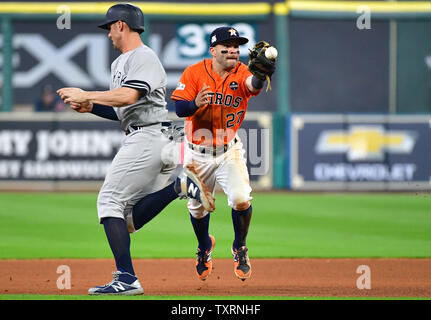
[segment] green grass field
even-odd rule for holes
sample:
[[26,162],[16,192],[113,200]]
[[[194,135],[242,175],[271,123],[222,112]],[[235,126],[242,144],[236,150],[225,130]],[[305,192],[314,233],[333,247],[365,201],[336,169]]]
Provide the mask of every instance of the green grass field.
[[[253,216],[248,239],[248,244],[255,258],[298,257],[431,257],[431,197],[423,194],[345,194],[255,193],[253,203]],[[15,258],[111,258],[111,253],[106,241],[103,228],[98,222],[96,210],[97,193],[0,193],[0,259]],[[196,243],[190,222],[185,200],[173,202],[158,216],[132,237],[132,249],[135,258],[189,257],[196,247]],[[217,195],[217,210],[211,216],[210,232],[217,236],[219,247],[229,248],[233,238],[233,232],[230,212],[224,195]],[[231,257],[230,250],[216,252],[219,257]]]
[[[343,193],[281,193],[254,193],[252,222],[247,243],[255,258],[350,257],[356,258],[377,257],[431,257],[431,195],[421,193]],[[19,258],[112,258],[104,233],[103,227],[99,225],[96,210],[97,193],[0,193],[0,259]],[[134,258],[148,258],[189,257],[194,254],[197,245],[189,219],[185,200],[173,202],[157,217],[132,237],[132,251]],[[217,210],[211,216],[210,232],[216,236],[220,248],[226,248],[215,253],[214,257],[231,258],[229,248],[233,239],[233,233],[230,211],[224,195],[217,194],[216,201]],[[0,296],[0,299],[10,299],[15,297]],[[80,297],[69,297],[76,300]]]

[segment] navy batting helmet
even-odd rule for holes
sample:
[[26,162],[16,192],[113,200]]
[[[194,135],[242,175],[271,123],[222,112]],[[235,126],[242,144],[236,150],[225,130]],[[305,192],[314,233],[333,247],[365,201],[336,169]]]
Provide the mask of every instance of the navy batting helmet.
[[103,29],[110,30],[110,25],[115,22],[120,20],[126,23],[129,27],[131,29],[139,33],[144,32],[144,17],[142,12],[140,8],[132,4],[126,3],[121,3],[112,6],[107,10],[105,21],[101,24],[98,25],[98,27]]

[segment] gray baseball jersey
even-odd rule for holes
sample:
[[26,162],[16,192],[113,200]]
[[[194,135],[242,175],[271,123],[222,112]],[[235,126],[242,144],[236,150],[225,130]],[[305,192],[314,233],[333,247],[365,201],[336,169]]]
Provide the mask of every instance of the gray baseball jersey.
[[99,193],[97,204],[100,222],[105,217],[125,218],[130,232],[134,231],[133,223],[131,217],[133,206],[146,195],[160,190],[171,183],[176,165],[172,164],[165,165],[161,158],[162,149],[171,141],[161,132],[162,125],[159,123],[167,120],[167,112],[165,99],[167,78],[166,73],[158,58],[152,50],[144,45],[142,45],[136,49],[122,54],[111,64],[111,79],[110,90],[122,87],[128,87],[139,90],[141,94],[139,100],[132,105],[114,108],[121,123],[121,128],[125,131],[132,126],[142,126],[140,130],[132,130],[125,138],[108,171],[103,185]]
[[166,73],[159,59],[152,49],[143,44],[134,50],[122,54],[111,64],[111,74],[110,89],[112,90],[121,87],[127,87],[139,90],[142,94],[137,102],[126,107],[114,108],[121,123],[121,129],[126,130],[130,125],[141,126],[166,121],[168,112],[166,108],[166,103],[165,98],[166,92],[167,78]]

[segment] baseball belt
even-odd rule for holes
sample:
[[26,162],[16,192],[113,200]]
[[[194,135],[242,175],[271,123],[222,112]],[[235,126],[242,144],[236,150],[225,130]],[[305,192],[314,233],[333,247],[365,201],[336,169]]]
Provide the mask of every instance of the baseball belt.
[[231,140],[232,141],[227,144],[226,144],[222,147],[204,147],[190,143],[188,143],[188,147],[193,150],[203,154],[211,154],[214,156],[221,152],[225,153],[228,150],[235,144],[239,141],[236,136],[235,138]]
[[125,134],[128,135],[133,132],[136,131],[143,129],[143,128],[159,124],[161,124],[161,126],[168,126],[173,125],[169,122],[154,122],[156,123],[151,123],[144,125],[131,125],[125,130]]

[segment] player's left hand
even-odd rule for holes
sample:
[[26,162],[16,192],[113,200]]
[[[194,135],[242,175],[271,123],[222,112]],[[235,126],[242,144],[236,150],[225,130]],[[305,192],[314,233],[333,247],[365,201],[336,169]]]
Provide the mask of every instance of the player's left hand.
[[58,90],[57,91],[57,92],[65,103],[73,103],[77,104],[88,103],[89,99],[87,98],[86,91],[83,90],[79,88],[62,88]]
[[255,77],[263,81],[267,80],[267,87],[266,91],[271,90],[271,77],[274,72],[276,68],[275,61],[277,56],[276,55],[272,58],[267,58],[266,50],[272,47],[268,42],[264,41],[260,41],[252,48],[254,49],[250,50],[249,57],[248,69]]

